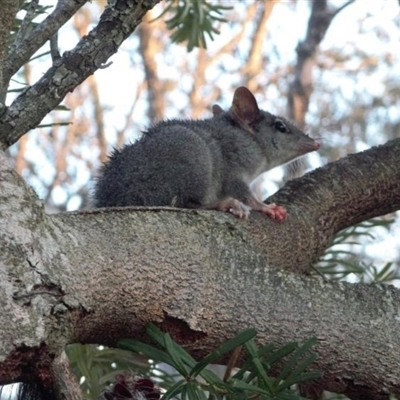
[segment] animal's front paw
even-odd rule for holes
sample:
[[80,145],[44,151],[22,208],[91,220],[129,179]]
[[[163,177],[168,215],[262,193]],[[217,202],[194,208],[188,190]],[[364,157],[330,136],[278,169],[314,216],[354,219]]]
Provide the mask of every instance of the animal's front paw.
[[285,220],[287,216],[287,212],[285,208],[276,204],[272,203],[273,204],[263,204],[262,208],[259,211],[273,219],[279,222],[281,222]]
[[214,209],[218,210],[232,213],[236,217],[242,219],[247,219],[249,215],[251,208],[240,201],[231,197],[229,197],[214,204],[205,207],[209,209]]
[[251,208],[238,200],[232,198],[230,206],[228,210],[231,213],[235,216],[241,219],[243,219],[241,218],[247,219],[250,213]]

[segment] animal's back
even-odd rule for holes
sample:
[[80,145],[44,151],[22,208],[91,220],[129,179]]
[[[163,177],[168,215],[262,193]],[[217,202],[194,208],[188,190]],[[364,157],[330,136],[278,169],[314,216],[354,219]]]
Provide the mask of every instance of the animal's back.
[[96,207],[126,206],[132,205],[143,206],[173,206],[180,207],[199,206],[210,200],[214,200],[215,195],[209,191],[213,186],[213,176],[216,172],[213,163],[212,151],[209,146],[212,133],[208,130],[205,121],[185,121],[163,121],[149,130],[138,141],[119,150],[115,150],[110,159],[102,168],[95,190]]

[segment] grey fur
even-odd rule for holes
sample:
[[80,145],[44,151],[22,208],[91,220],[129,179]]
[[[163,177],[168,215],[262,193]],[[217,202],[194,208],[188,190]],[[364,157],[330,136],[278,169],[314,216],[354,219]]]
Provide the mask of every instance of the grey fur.
[[236,89],[231,109],[225,113],[219,106],[214,107],[214,118],[202,120],[171,120],[161,122],[148,129],[138,141],[112,153],[109,161],[101,169],[95,190],[95,206],[102,207],[137,205],[144,206],[170,206],[194,208],[211,208],[229,210],[233,206],[218,207],[224,200],[233,198],[255,209],[254,198],[249,189],[250,183],[262,173],[276,166],[284,164],[306,153],[318,149],[319,145],[287,120],[264,111],[259,110],[254,96],[245,87]]

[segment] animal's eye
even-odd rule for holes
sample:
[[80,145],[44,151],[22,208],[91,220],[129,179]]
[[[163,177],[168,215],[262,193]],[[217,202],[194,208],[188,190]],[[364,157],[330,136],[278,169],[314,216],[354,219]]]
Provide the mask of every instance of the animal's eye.
[[274,126],[276,130],[282,133],[284,133],[288,131],[287,127],[286,126],[282,120],[278,119],[276,119]]

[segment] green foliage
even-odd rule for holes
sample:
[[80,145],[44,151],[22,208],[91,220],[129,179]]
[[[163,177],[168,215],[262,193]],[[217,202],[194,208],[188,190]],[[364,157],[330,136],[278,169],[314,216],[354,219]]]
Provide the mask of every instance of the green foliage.
[[[322,375],[318,371],[306,372],[315,360],[316,355],[310,352],[311,347],[317,342],[314,337],[303,344],[291,343],[277,349],[270,344],[259,348],[255,342],[256,331],[251,328],[240,333],[217,348],[203,359],[198,362],[190,355],[167,334],[163,333],[154,324],[149,324],[146,329],[147,333],[163,350],[154,347],[132,339],[124,339],[119,342],[119,347],[165,363],[176,369],[180,375],[179,379],[171,386],[167,390],[162,400],[168,400],[180,395],[181,399],[206,399],[206,392],[209,399],[226,399],[230,400],[255,398],[260,399],[302,399],[291,387],[296,384],[318,378]],[[247,350],[247,359],[240,369],[222,379],[206,367],[232,352],[237,355],[235,352],[243,347]],[[268,374],[277,363],[281,368],[281,373],[276,379]]]
[[233,7],[222,6],[217,2],[214,4],[206,0],[168,0],[168,4],[163,12],[158,18],[165,16],[165,14],[172,14],[171,18],[166,21],[166,25],[168,29],[173,31],[170,38],[174,42],[179,43],[187,41],[187,47],[189,52],[195,47],[201,47],[206,48],[206,33],[213,41],[213,34],[219,34],[218,30],[215,26],[215,22],[226,22],[226,19],[220,17],[224,11]]
[[66,351],[72,370],[81,382],[81,386],[85,399],[98,399],[102,390],[109,382],[113,381],[115,376],[129,370],[134,370],[143,375],[149,375],[151,366],[148,361],[130,352],[119,349],[110,348],[106,348],[102,346],[74,344],[67,347]]
[[352,252],[352,246],[357,246],[361,245],[360,239],[365,238],[376,239],[371,232],[372,228],[381,227],[388,229],[395,219],[379,218],[375,218],[350,227],[341,231],[336,234],[331,244],[326,250],[325,254],[315,268],[325,276],[334,280],[343,280],[351,274],[354,274],[360,282],[367,283],[377,282],[382,283],[390,283],[394,280],[400,279],[400,275],[395,266],[390,262],[386,263],[384,267],[378,268],[372,264],[368,264],[359,260],[359,255]]

